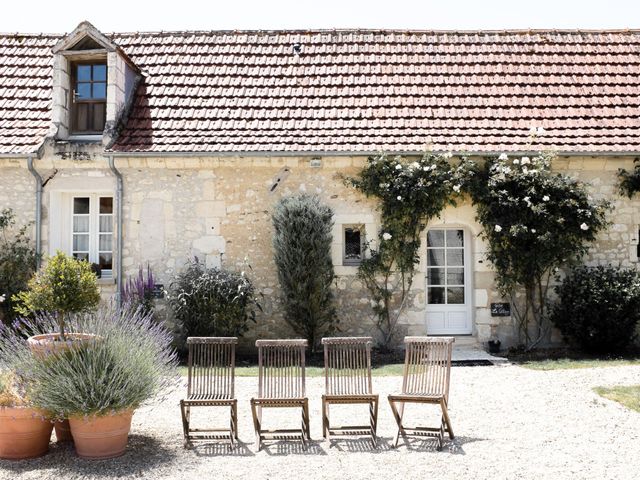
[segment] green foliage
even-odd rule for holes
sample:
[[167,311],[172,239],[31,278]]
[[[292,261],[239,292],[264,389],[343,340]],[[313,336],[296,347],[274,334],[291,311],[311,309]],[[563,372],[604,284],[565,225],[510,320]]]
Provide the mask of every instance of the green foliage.
[[14,304],[13,296],[27,288],[28,281],[36,270],[36,254],[26,233],[28,225],[22,227],[14,231],[15,223],[15,215],[11,209],[5,209],[0,212],[0,320],[9,323],[15,319]]
[[551,320],[560,330],[565,337],[576,343],[585,351],[597,353],[619,353],[632,344],[635,338],[636,327],[640,321],[640,273],[633,269],[622,269],[609,266],[589,267],[582,266],[572,269],[561,285],[555,288],[559,300],[552,309]]
[[624,169],[618,169],[619,185],[619,190],[621,194],[627,196],[628,198],[632,198],[634,194],[640,191],[640,159],[636,158],[634,161],[634,169],[632,173]]
[[96,277],[91,268],[91,264],[70,257],[59,251],[51,257],[45,266],[34,275],[28,282],[28,290],[19,293],[12,298],[16,303],[15,310],[19,313],[26,315],[41,311],[56,313],[58,317],[58,324],[59,332],[64,339],[66,318],[68,314],[91,310],[97,306],[100,300],[100,296]]
[[[172,335],[140,309],[136,310],[119,309],[112,305],[103,307],[94,312],[77,315],[69,319],[69,325],[76,332],[89,333],[97,336],[92,341],[74,342],[67,351],[50,352],[45,355],[33,355],[18,332],[1,343],[6,346],[0,350],[0,357],[25,383],[29,405],[49,412],[52,418],[67,418],[71,416],[100,415],[135,408],[172,384],[177,377],[177,363],[175,353],[171,347]],[[37,332],[30,329],[28,333],[51,333],[56,329],[56,321],[46,317],[36,319]]]
[[447,205],[455,205],[466,170],[464,161],[455,167],[450,161],[451,154],[439,155],[428,153],[418,160],[411,160],[400,156],[391,158],[384,154],[369,158],[366,165],[357,178],[348,179],[349,183],[368,197],[376,198],[380,202],[381,226],[376,246],[372,241],[369,245],[370,256],[362,262],[359,268],[359,277],[371,293],[377,326],[381,335],[381,347],[387,349],[393,344],[398,320],[406,304],[419,258],[420,236],[428,222],[439,215]]
[[471,164],[466,185],[477,208],[477,219],[483,227],[483,235],[489,243],[488,258],[496,269],[498,286],[503,295],[510,297],[521,342],[531,349],[545,338],[548,332],[548,293],[549,281],[556,269],[584,255],[587,251],[587,246],[607,224],[605,217],[609,205],[605,202],[595,202],[590,198],[584,185],[565,175],[551,173],[550,167],[553,156],[548,154],[510,159],[504,154],[497,159],[488,162],[482,167]]
[[256,322],[254,306],[259,307],[254,297],[254,288],[244,273],[237,273],[215,268],[208,269],[196,259],[189,263],[185,271],[179,274],[171,286],[169,301],[174,311],[177,323],[179,347],[183,349],[188,336],[241,336],[248,328],[249,320]]
[[284,307],[284,318],[294,331],[307,339],[311,350],[315,347],[321,335],[335,331],[338,321],[331,288],[334,278],[334,272],[331,254],[333,215],[331,208],[323,204],[317,196],[304,194],[282,198],[275,207],[272,219],[274,227],[274,258],[278,272],[278,277],[282,292],[282,300]]

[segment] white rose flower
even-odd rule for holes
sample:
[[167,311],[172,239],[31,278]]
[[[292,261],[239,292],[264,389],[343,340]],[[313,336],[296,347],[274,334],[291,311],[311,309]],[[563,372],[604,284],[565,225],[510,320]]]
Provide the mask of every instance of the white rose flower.
[[514,165],[518,165],[519,164],[519,160],[518,159],[514,159],[513,162]]
[[424,166],[423,169],[423,171],[429,171],[430,169],[430,167],[428,166]]
[[401,164],[397,164],[399,165],[396,165],[395,169],[398,170],[402,169],[402,165]]
[[536,233],[537,232],[536,229],[531,229],[532,234],[533,233]]
[[537,128],[535,126],[531,126],[529,131],[529,135],[536,135],[537,131]]
[[384,232],[382,236],[383,240],[387,241],[391,239],[392,237],[392,235],[390,233],[386,232]]
[[397,198],[398,201],[401,201],[402,200],[402,196],[398,195]]
[[545,133],[545,129],[541,126],[537,128],[537,132],[536,132],[538,136],[540,136],[544,134]]
[[454,187],[453,185],[453,189],[455,192],[459,192],[461,188],[461,186],[459,185],[455,185]]
[[529,157],[522,157],[521,162],[522,165],[526,165],[531,163]]
[[522,172],[525,174],[527,174],[529,170],[528,169],[527,167],[523,167]]
[[418,169],[420,166],[421,165],[417,162],[413,162],[410,166],[411,169]]
[[546,202],[550,200],[550,197],[548,195],[544,195],[542,199],[542,200]]
[[589,227],[586,223],[582,223],[580,226],[581,230],[585,231],[589,229]]
[[0,303],[4,302],[6,298],[5,295],[5,294],[1,295],[0,296]]
[[495,225],[494,230],[494,231],[499,233],[500,232],[502,231],[502,227],[499,225]]
[[508,160],[508,155],[506,153],[502,153],[498,158],[499,160],[504,161]]
[[447,152],[442,156],[446,159],[448,159],[452,157],[453,155],[451,151]]

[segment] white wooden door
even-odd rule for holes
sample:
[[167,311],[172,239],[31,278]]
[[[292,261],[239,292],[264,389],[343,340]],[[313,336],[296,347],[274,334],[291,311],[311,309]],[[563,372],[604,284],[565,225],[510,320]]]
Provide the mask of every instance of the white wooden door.
[[460,228],[434,228],[427,231],[427,279],[426,331],[428,335],[464,335],[472,333],[472,314],[471,303],[469,242],[466,231]]

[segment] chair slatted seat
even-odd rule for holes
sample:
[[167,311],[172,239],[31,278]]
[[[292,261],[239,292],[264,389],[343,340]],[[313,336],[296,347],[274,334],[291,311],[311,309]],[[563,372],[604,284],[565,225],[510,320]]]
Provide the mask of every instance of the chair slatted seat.
[[[347,435],[369,435],[375,448],[377,443],[376,434],[379,396],[372,393],[371,362],[372,337],[335,337],[333,338],[323,338],[324,355],[325,393],[322,397],[323,427],[323,438],[330,440],[332,435],[340,436]],[[331,426],[329,416],[329,409],[331,404],[369,404],[370,425]]]
[[[405,343],[406,349],[403,375],[402,394],[389,395],[388,399],[398,428],[394,441],[394,446],[398,445],[400,435],[406,440],[406,436],[435,436],[438,440],[439,449],[443,447],[444,433],[448,434],[451,440],[454,436],[448,411],[449,392],[452,350],[454,337],[405,337]],[[440,426],[436,427],[405,427],[402,422],[405,403],[438,404],[442,412]]]
[[[235,350],[237,342],[237,337],[189,337],[187,341],[188,349],[188,372],[187,395],[180,403],[183,426],[185,448],[191,445],[194,440],[228,440],[232,448],[238,439],[237,420],[237,400],[235,396]],[[230,407],[230,425],[228,429],[222,428],[195,429],[191,427],[191,409],[195,407]]]
[[[307,346],[307,340],[299,339],[292,340],[256,340],[256,346],[258,350],[258,396],[251,399],[252,412],[258,450],[261,450],[263,440],[300,438],[304,448],[310,437],[308,402],[306,395],[305,376],[305,353]],[[286,429],[266,430],[262,428],[262,408],[287,408],[289,407],[300,407],[302,412],[302,420],[301,429]]]

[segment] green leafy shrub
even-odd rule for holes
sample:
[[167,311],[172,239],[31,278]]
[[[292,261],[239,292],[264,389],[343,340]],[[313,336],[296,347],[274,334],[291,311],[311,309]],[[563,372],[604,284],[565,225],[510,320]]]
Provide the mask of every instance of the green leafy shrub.
[[333,219],[333,211],[314,195],[300,194],[293,196],[284,197],[276,204],[272,218],[274,229],[273,241],[275,262],[282,294],[282,301],[284,308],[284,318],[297,334],[304,336],[313,350],[321,336],[335,331],[338,322],[332,289],[334,273],[331,251]]
[[16,313],[14,309],[14,296],[27,288],[27,283],[35,271],[37,257],[34,249],[26,233],[28,226],[23,226],[15,231],[15,215],[11,209],[5,209],[0,212],[0,320],[9,323],[15,319]]
[[66,329],[66,321],[69,314],[91,310],[97,306],[100,300],[100,296],[96,276],[93,272],[90,263],[70,257],[59,251],[51,257],[43,268],[36,273],[28,282],[28,290],[19,293],[12,298],[16,304],[15,310],[24,315],[29,315],[42,311],[56,314],[58,321],[58,331],[63,339]]
[[551,320],[566,338],[576,343],[585,351],[597,353],[618,353],[628,347],[634,341],[636,327],[640,321],[640,273],[633,269],[622,269],[609,266],[589,267],[580,266],[572,269],[561,285],[555,288],[558,298],[551,315]]
[[207,268],[196,259],[189,263],[185,271],[179,274],[171,286],[169,301],[176,317],[178,342],[183,350],[188,336],[241,336],[248,328],[248,320],[255,321],[255,307],[260,308],[254,297],[254,288],[244,273],[237,273],[216,268]]
[[0,349],[0,359],[24,380],[29,405],[45,410],[54,418],[67,418],[71,416],[104,415],[119,411],[136,408],[144,402],[173,384],[177,377],[175,350],[171,349],[172,336],[163,326],[154,321],[150,315],[140,310],[118,309],[114,304],[102,307],[96,311],[69,317],[69,327],[78,332],[97,335],[95,340],[74,343],[72,347],[65,351],[51,352],[46,355],[33,355],[20,334],[54,333],[57,328],[57,321],[50,316],[39,316],[34,322],[23,327],[24,332],[18,331],[3,342],[5,348]]
[[625,169],[619,169],[618,172],[620,194],[627,196],[628,198],[632,198],[640,189],[640,159],[636,158],[634,161],[634,168],[632,172],[629,172]]

